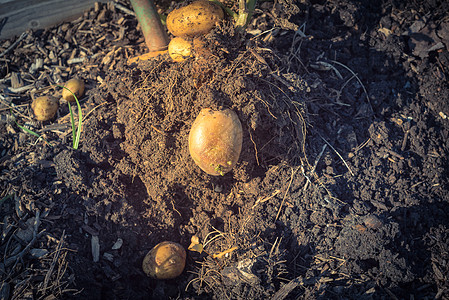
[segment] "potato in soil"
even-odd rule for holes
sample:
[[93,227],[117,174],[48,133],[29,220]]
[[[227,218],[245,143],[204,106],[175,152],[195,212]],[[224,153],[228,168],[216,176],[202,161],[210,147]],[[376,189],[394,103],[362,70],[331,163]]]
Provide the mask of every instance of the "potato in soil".
[[215,111],[209,108],[202,110],[195,120],[191,128],[189,135],[189,149],[191,157],[200,168],[208,174],[216,176],[223,175],[231,170],[236,164],[239,158],[242,146],[242,126],[235,112],[229,109]]
[[180,275],[183,271],[185,266],[186,254],[185,250],[180,244],[173,242],[165,241],[158,244],[148,252],[143,261],[142,266],[144,272],[149,276],[156,279],[172,279]]
[[[72,95],[75,94],[78,99],[83,96],[85,87],[84,81],[80,79],[76,78],[73,78],[66,82],[67,83],[63,86],[65,87],[62,92],[62,97],[66,100],[70,102],[75,102],[75,97]],[[70,91],[66,90],[69,89]]]
[[169,13],[166,20],[167,28],[174,36],[182,37],[185,36],[191,36],[191,37],[208,33],[215,25],[218,22],[224,18],[223,10],[217,5],[207,0],[199,0],[201,1],[196,1],[186,6],[176,9]]
[[57,111],[59,106],[59,102],[57,98],[50,96],[46,95],[48,96],[42,96],[37,98],[32,102],[31,107],[37,120],[40,121],[46,121],[52,119],[55,115]]
[[189,57],[190,57],[191,53],[192,45],[189,41],[184,39],[185,38],[178,37],[174,37],[170,42],[168,46],[168,51],[170,56],[175,62],[179,62],[183,61]]

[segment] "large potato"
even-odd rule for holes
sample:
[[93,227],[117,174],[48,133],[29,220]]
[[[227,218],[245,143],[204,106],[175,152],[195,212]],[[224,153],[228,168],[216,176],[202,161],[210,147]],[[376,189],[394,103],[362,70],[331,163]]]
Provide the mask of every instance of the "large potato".
[[189,134],[189,147],[190,155],[198,166],[206,173],[214,176],[223,175],[231,170],[237,162],[242,148],[242,127],[236,113],[229,109],[215,111],[209,108],[202,110],[194,122]]
[[55,115],[57,111],[59,106],[59,102],[57,98],[50,96],[42,96],[37,98],[32,102],[31,107],[38,121],[46,121],[52,119]]
[[199,0],[188,5],[172,11],[168,15],[166,20],[167,28],[174,36],[195,36],[208,33],[215,25],[218,22],[223,19],[224,15],[223,10],[217,5],[206,0]]
[[178,276],[183,272],[185,265],[186,257],[186,253],[184,249],[180,244],[173,242],[165,241],[158,244],[148,252],[143,261],[142,266],[144,272],[149,276],[156,279],[170,279],[174,278]]

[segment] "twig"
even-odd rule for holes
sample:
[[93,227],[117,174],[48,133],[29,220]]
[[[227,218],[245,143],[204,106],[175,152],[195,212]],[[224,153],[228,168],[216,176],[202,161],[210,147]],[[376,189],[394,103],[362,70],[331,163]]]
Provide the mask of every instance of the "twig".
[[0,108],[0,111],[6,111],[4,110],[14,109],[18,107],[24,107],[29,105],[27,104],[20,104],[22,105],[17,105],[13,107],[11,106],[3,108]]
[[96,106],[86,114],[82,120],[83,123],[91,113],[95,110],[101,106],[105,104],[107,104],[107,102],[104,102]]
[[5,266],[7,266],[7,267],[12,264],[13,261],[15,261],[15,265],[16,265],[18,261],[22,259],[23,257],[30,249],[39,238],[44,234],[45,230],[46,229],[44,229],[32,239],[24,249],[18,254],[5,261]]
[[396,157],[397,158],[401,160],[404,160],[404,157],[401,155],[390,149],[386,149],[387,152],[391,154],[391,155]]
[[48,283],[50,279],[51,274],[52,274],[57,261],[64,241],[65,231],[64,229],[61,237],[58,243],[58,245],[50,267],[45,277],[43,285],[43,290],[45,291],[47,288]]
[[311,67],[317,70],[322,70],[320,71],[327,70],[333,70],[339,79],[342,80],[343,78],[343,77],[337,69],[332,65],[326,62],[322,61],[317,61],[313,64],[311,64]]
[[[288,73],[290,69],[290,65],[294,65],[292,63],[293,58],[297,58],[296,59],[301,65],[308,74],[309,72],[299,57],[300,57],[300,53],[301,47],[303,40],[307,38],[307,35],[305,34],[306,28],[306,23],[303,23],[295,33],[293,37],[291,46],[290,47],[290,54],[288,60],[288,66],[287,71]],[[295,49],[294,49],[297,43],[298,42],[299,42],[299,46]]]
[[368,103],[370,106],[372,114],[374,114],[374,110],[372,106],[371,102],[369,98],[369,95],[364,85],[360,79],[350,68],[343,64],[339,62],[331,60],[332,62],[341,66],[348,70],[351,74],[353,74],[362,87],[366,96]]
[[311,183],[311,181],[309,177],[309,175],[308,177],[306,173],[305,175],[305,170],[303,162],[301,165],[301,171],[304,177],[306,178],[307,182],[304,187],[303,190],[305,191],[307,188],[309,183]]
[[90,57],[77,57],[75,58],[74,58],[67,60],[67,64],[71,65],[72,64],[81,63],[85,61],[85,60],[89,58]]
[[351,105],[341,102],[340,103],[340,98],[343,90],[350,81],[354,78],[355,78],[354,74],[353,76],[350,77],[352,78],[350,78],[345,82],[337,93],[336,103],[340,105],[345,106],[351,107]]
[[[279,246],[282,240],[282,236],[280,239],[279,238],[280,237],[276,237],[276,239],[272,246],[270,250],[269,257],[271,259],[274,249],[275,251],[276,245],[277,243],[277,251],[279,248]],[[279,239],[279,244],[278,242],[278,239]]]
[[289,184],[285,192],[280,206],[278,212],[274,221],[275,222],[276,222],[279,216],[284,203],[286,198],[287,194],[288,193],[292,183],[295,173],[301,168],[299,167],[294,171],[292,167],[292,173]]
[[33,238],[36,237],[38,230],[39,224],[40,226],[40,210],[37,210],[34,222],[33,233]]
[[214,254],[213,253],[212,258],[217,259],[215,258],[220,258],[225,255],[234,251],[238,249],[238,248],[239,247],[235,246],[231,248],[226,250],[219,253]]
[[133,11],[118,3],[114,2],[113,1],[113,5],[118,9],[130,15],[135,16],[135,15],[134,11]]
[[23,32],[20,36],[13,44],[0,54],[0,58],[7,54],[10,51],[16,47],[20,42],[21,41],[27,36],[27,33],[25,32]]
[[[207,245],[208,244],[217,238],[224,236],[224,233],[214,228],[215,230],[211,232],[208,233],[204,239],[203,243],[203,247],[204,249]],[[216,235],[209,240],[207,242],[207,238],[210,237],[208,236],[214,233],[217,233],[217,235]]]
[[[313,168],[311,169],[311,173],[314,173],[316,169],[317,165],[323,154],[327,146],[327,144],[324,144],[322,149],[318,156],[317,157],[314,164]],[[311,180],[308,180],[305,185],[303,189],[305,191],[307,188],[310,181]],[[306,178],[308,178],[307,176]]]
[[259,162],[258,156],[258,152],[257,149],[256,144],[253,139],[250,131],[248,131],[250,136],[250,140],[251,140],[254,146],[255,152],[256,161],[258,166],[260,165]]
[[10,109],[14,110],[17,114],[24,118],[29,119],[27,120],[31,120],[33,119],[28,116],[24,115],[18,110],[17,109],[18,106],[14,105],[13,103],[6,100],[6,98],[1,95],[0,96],[0,102],[1,102],[5,105],[9,107],[9,109]]
[[311,171],[311,172],[315,172],[317,165],[323,154],[327,146],[327,144],[323,145],[322,149],[315,161],[314,165]]
[[276,195],[280,193],[280,190],[275,190],[271,195],[264,198],[259,198],[252,207],[253,210],[259,203],[261,203],[265,202],[271,199],[276,196]]
[[13,93],[18,94],[24,92],[33,88],[34,88],[34,84],[31,84],[17,88],[9,88],[8,90]]
[[320,136],[327,145],[336,153],[343,162],[351,174],[353,177],[354,175],[354,174],[347,163],[346,162],[343,158],[333,146],[320,135]]
[[301,286],[310,286],[316,284],[322,276],[322,274],[318,276],[305,279],[301,276],[298,277],[292,280],[288,283],[281,287],[274,295],[271,299],[274,300],[282,300],[288,297],[289,293],[293,291],[296,287]]

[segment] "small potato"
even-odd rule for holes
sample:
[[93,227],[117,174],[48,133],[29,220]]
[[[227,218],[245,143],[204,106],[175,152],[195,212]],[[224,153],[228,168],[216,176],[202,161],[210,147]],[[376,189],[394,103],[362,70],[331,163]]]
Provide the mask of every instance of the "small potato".
[[[75,97],[72,95],[75,94],[78,99],[83,96],[85,87],[84,81],[80,79],[76,78],[71,78],[64,86],[64,87],[68,88],[66,89],[64,88],[62,92],[62,97],[66,100],[70,102],[75,102]],[[70,93],[67,89],[69,89],[72,93]]]
[[52,119],[55,115],[57,111],[59,106],[59,102],[57,98],[50,96],[42,96],[37,98],[32,102],[31,107],[38,121],[46,121]]
[[181,37],[174,37],[170,42],[168,46],[168,52],[170,56],[175,62],[179,62],[183,61],[192,56],[197,57],[201,57],[205,58],[211,56],[212,54],[211,50],[206,47],[206,43],[202,39],[198,38],[190,39],[185,39]]
[[148,252],[143,261],[142,266],[143,270],[146,274],[146,275],[156,279],[172,279],[180,275],[183,271],[185,266],[186,254],[185,250],[180,244],[173,242],[165,241],[158,244]]
[[166,20],[167,28],[174,36],[195,36],[208,33],[215,25],[218,22],[224,18],[223,10],[217,5],[207,0],[199,0],[188,5],[172,11],[168,15]]
[[189,149],[191,157],[200,168],[208,174],[216,176],[223,175],[231,170],[236,164],[239,158],[242,146],[242,126],[235,112],[229,109],[215,111],[209,108],[202,110],[195,120],[191,128],[189,135]]
[[174,37],[170,42],[168,46],[168,51],[170,56],[175,62],[179,62],[183,61],[189,57],[190,57],[192,48],[192,44],[188,41],[183,38],[179,37]]

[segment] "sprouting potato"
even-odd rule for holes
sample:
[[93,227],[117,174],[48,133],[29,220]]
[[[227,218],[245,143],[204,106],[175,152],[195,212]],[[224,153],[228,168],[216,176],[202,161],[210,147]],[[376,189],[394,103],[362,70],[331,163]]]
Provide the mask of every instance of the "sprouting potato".
[[186,253],[184,248],[180,244],[173,242],[165,241],[158,244],[148,252],[143,261],[142,266],[143,270],[146,274],[146,275],[156,279],[172,279],[178,276],[183,272],[185,265],[186,257]]
[[202,110],[195,120],[191,128],[189,135],[189,148],[190,154],[195,163],[207,174],[218,176],[223,175],[231,170],[236,164],[239,158],[242,146],[242,126],[235,112],[229,109],[219,110],[215,111],[209,108]]
[[218,22],[224,18],[223,10],[217,5],[207,0],[198,0],[186,6],[176,9],[169,13],[166,20],[167,28],[174,36],[182,37],[185,36],[195,36],[208,33],[215,25]]
[[52,119],[55,115],[57,111],[59,106],[59,102],[57,98],[48,95],[46,96],[42,96],[37,98],[32,102],[31,107],[34,113],[37,120],[40,121],[46,121]]
[[[64,87],[68,88],[66,89],[63,89],[62,93],[62,97],[66,100],[70,102],[75,102],[75,97],[72,95],[75,94],[78,99],[83,96],[85,87],[84,81],[80,79],[76,78],[72,78],[65,83]],[[67,89],[69,89],[72,93],[71,94]]]

